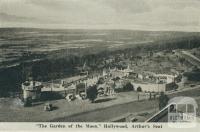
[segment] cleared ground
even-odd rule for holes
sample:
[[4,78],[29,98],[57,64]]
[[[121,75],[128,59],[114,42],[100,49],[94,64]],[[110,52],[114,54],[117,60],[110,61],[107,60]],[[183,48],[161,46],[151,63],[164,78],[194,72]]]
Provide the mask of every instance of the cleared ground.
[[[65,99],[61,100],[51,101],[51,103],[55,106],[53,111],[49,112],[43,111],[44,102],[36,104],[32,107],[26,108],[16,104],[19,103],[16,99],[5,98],[0,99],[0,121],[14,121],[18,122],[29,121],[68,121],[66,122],[73,121],[107,121],[112,118],[128,113],[135,113],[133,114],[147,112],[151,115],[151,114],[156,112],[158,107],[158,103],[157,100],[148,101],[150,100],[137,101],[137,92],[126,92],[124,93],[119,93],[117,96],[109,97],[100,100],[93,104],[86,100],[85,101],[77,100],[68,103]],[[198,87],[196,88],[169,94],[170,98],[178,96],[187,96],[196,98],[198,105],[200,105],[200,99],[198,98],[200,95],[200,88]],[[200,110],[198,107],[197,114],[200,117]]]
[[[130,102],[137,101],[138,97],[136,92],[126,92],[122,93],[118,93],[117,95],[96,100],[97,103],[91,103],[87,100],[77,100],[70,102],[64,99],[59,100],[49,101],[53,104],[54,108],[54,110],[50,112],[45,112],[43,109],[45,102],[39,102],[32,107],[27,107],[25,108],[19,104],[19,100],[10,98],[1,98],[0,101],[0,121],[49,121],[58,118],[60,118],[68,116],[89,111],[93,111],[95,110],[104,108],[119,104],[124,104]],[[144,99],[146,97],[141,95],[140,99]],[[148,109],[147,107],[143,110]]]

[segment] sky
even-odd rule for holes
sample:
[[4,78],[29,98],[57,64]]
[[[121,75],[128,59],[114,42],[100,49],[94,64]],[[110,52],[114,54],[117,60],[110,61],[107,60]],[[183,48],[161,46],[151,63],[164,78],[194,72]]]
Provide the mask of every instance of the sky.
[[200,0],[0,0],[0,27],[28,27],[43,28],[74,29],[72,28],[81,29],[122,29],[145,30],[153,30],[188,31],[200,31]]

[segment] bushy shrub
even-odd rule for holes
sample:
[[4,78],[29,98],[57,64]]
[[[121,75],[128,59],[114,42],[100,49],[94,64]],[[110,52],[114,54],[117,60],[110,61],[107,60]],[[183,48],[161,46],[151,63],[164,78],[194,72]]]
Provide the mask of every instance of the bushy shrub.
[[94,101],[97,97],[98,93],[97,86],[95,85],[96,86],[92,86],[87,89],[87,97],[93,104]]
[[133,85],[129,82],[128,83],[127,82],[123,88],[124,91],[134,91],[134,89]]
[[142,88],[140,87],[138,87],[137,90],[137,92],[142,92]]

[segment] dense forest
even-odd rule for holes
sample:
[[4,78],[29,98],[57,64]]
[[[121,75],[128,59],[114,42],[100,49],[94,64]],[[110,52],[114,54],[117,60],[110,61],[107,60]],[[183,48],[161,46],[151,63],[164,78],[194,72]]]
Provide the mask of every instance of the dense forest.
[[[111,67],[115,65],[119,58],[117,57],[122,54],[124,57],[129,58],[133,56],[137,56],[139,53],[143,53],[160,51],[164,50],[183,49],[190,49],[200,47],[200,37],[189,37],[175,40],[163,41],[157,41],[152,43],[146,44],[142,44],[136,45],[130,48],[126,48],[118,50],[110,51],[101,51],[101,52],[82,55],[73,55],[73,54],[66,56],[62,53],[66,51],[57,52],[54,58],[55,54],[51,54],[43,59],[39,61],[31,62],[21,62],[20,65],[0,69],[0,97],[4,97],[9,96],[9,93],[12,92],[20,91],[21,83],[25,81],[28,77],[32,77],[34,80],[41,81],[47,81],[60,78],[67,77],[74,75],[79,74],[78,67],[82,67],[85,64],[87,64],[87,70],[92,71],[96,71],[101,70],[106,67]],[[105,61],[110,58],[113,59],[113,63],[107,64]]]

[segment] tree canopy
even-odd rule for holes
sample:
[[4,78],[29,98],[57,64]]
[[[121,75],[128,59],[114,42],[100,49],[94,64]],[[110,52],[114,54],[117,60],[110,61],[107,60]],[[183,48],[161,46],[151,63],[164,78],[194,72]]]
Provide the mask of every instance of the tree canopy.
[[87,97],[93,104],[94,101],[97,97],[98,93],[97,86],[95,85],[96,86],[92,86],[87,89]]
[[163,93],[165,92],[161,92],[161,94],[159,98],[159,108],[160,110],[166,106],[168,104],[169,98],[168,96]]

